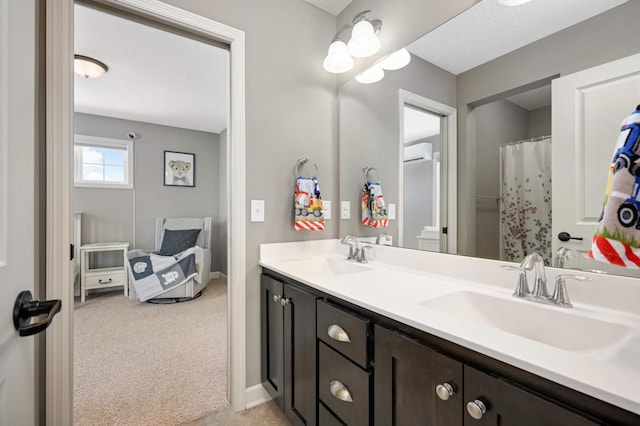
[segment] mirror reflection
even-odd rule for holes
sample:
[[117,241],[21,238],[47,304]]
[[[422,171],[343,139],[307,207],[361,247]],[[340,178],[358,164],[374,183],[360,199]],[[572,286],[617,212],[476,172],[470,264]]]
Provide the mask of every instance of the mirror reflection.
[[[384,231],[390,234],[394,246],[431,250],[496,259],[519,261],[529,250],[543,253],[548,264],[626,274],[627,270],[598,263],[583,263],[602,205],[610,159],[620,123],[639,102],[637,88],[615,96],[602,96],[599,89],[584,94],[581,107],[593,121],[584,129],[599,128],[600,143],[583,149],[588,158],[577,161],[582,169],[569,171],[567,158],[555,154],[562,141],[574,150],[595,137],[576,135],[558,140],[554,134],[559,121],[575,124],[567,106],[552,104],[552,87],[559,79],[639,53],[633,32],[635,16],[640,16],[640,2],[619,0],[567,1],[536,0],[519,7],[506,9],[495,0],[483,0],[455,18],[406,47],[413,56],[408,67],[387,73],[382,81],[367,86],[351,80],[340,87],[340,198],[351,204],[351,219],[340,220],[340,235],[374,236],[382,232],[359,224],[359,197],[362,184],[361,167],[371,165],[379,170],[387,204],[397,213]],[[421,113],[435,118],[442,130],[438,134],[412,139],[403,137],[410,132],[406,118]],[[508,210],[515,196],[519,178],[538,191],[527,203],[529,224],[515,223],[515,217],[524,213]],[[558,234],[564,231],[581,240],[559,241]],[[407,148],[415,150],[416,161],[405,161]],[[439,163],[438,185],[433,173]],[[555,185],[570,181],[569,189]],[[562,212],[569,213],[564,219],[555,217]],[[640,61],[630,68],[640,70]]]

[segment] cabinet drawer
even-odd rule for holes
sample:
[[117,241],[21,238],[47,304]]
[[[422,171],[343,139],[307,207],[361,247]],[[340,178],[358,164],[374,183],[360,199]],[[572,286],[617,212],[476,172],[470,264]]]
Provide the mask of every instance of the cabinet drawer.
[[328,304],[319,300],[317,304],[317,337],[364,368],[368,368],[370,358],[369,351],[370,320],[364,319]]
[[321,426],[344,426],[344,424],[330,412],[322,402],[318,402],[318,424]]
[[350,426],[363,425],[370,425],[370,405],[371,374],[357,366],[324,343],[319,342],[319,396],[322,402],[328,407],[345,423]]
[[124,279],[124,271],[119,273],[112,273],[101,275],[94,275],[86,276],[85,279],[86,280],[85,287],[87,289],[92,289],[105,287],[120,286],[125,284]]

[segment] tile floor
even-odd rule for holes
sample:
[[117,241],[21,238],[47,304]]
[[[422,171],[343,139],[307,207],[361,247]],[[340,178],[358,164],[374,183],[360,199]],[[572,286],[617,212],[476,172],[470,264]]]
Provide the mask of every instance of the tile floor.
[[229,408],[211,415],[207,417],[185,425],[186,426],[216,426],[220,425],[229,426],[290,426],[291,424],[286,418],[273,401],[270,401],[239,413],[235,413]]

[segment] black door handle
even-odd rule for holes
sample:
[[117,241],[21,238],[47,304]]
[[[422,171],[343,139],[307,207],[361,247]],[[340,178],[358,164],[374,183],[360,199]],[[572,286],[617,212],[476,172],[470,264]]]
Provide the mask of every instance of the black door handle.
[[569,233],[565,232],[560,232],[558,235],[558,239],[561,241],[565,242],[571,240],[577,240],[581,241],[584,239],[581,237],[571,237],[571,235]]
[[[20,336],[29,336],[43,331],[49,326],[53,318],[61,309],[61,300],[39,301],[33,301],[31,292],[26,290],[19,293],[14,305],[13,318],[14,325]],[[46,315],[42,321],[31,324],[30,317],[36,317],[41,315]]]

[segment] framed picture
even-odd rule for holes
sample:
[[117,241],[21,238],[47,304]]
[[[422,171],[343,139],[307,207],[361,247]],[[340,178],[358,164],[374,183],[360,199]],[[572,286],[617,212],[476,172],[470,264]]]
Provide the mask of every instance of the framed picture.
[[164,186],[171,186],[195,187],[195,154],[169,151],[164,151]]

